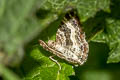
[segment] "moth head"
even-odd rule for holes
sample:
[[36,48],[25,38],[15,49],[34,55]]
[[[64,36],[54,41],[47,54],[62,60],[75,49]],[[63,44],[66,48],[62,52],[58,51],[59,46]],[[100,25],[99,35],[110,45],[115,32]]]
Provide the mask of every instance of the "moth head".
[[55,42],[51,40],[48,40],[48,46],[53,47]]

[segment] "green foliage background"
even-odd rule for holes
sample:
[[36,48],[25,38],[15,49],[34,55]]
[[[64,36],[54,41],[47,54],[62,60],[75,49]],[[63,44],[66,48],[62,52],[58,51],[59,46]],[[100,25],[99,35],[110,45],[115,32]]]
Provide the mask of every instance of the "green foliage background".
[[[0,79],[7,80],[19,80],[23,79],[28,80],[119,80],[120,70],[119,68],[120,64],[119,65],[120,59],[120,15],[120,0],[0,0]],[[89,42],[90,51],[89,52],[89,56],[87,62],[82,66],[75,67],[70,64],[67,62],[56,57],[54,58],[61,64],[62,68],[62,70],[58,73],[59,68],[56,63],[55,63],[48,58],[52,55],[52,53],[45,51],[39,44],[38,40],[41,39],[48,42],[48,38],[54,41],[57,29],[59,26],[61,21],[64,16],[71,8],[72,8],[76,9],[84,30],[86,34],[86,38]]]

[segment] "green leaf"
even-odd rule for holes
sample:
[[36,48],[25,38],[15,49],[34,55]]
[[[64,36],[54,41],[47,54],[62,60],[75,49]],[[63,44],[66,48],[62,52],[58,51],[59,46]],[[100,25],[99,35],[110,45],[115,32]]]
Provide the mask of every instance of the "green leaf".
[[105,43],[106,43],[106,38],[105,40],[106,37],[102,31],[98,33],[92,38],[93,43],[94,42]]
[[110,48],[111,52],[109,53],[108,62],[107,60],[108,63],[113,62],[119,62],[120,60],[120,20],[108,19],[107,20],[107,29],[106,27],[107,35],[107,39],[106,40]]
[[101,34],[96,34],[96,37],[95,37],[91,40],[96,42],[100,42],[104,41],[102,42],[107,43],[110,49],[109,55],[107,63],[115,63],[120,62],[120,49],[119,51],[120,46],[120,42],[119,37],[120,39],[120,32],[119,34],[120,28],[120,22],[119,17],[120,19],[119,15],[120,11],[116,11],[119,9],[120,9],[120,7],[118,7],[120,1],[118,0],[114,1],[111,1],[112,5],[111,6],[111,12],[112,13],[103,15],[105,16],[103,22],[104,20],[105,25],[103,26],[104,28],[103,32],[99,33]]
[[105,29],[104,31],[96,35],[92,40],[92,41],[99,42],[107,43],[110,49],[109,55],[107,63],[115,63],[120,61],[120,48],[119,50],[120,46],[120,39],[119,41],[120,36],[119,38],[120,34],[119,32],[120,30],[120,20],[116,20],[111,18],[107,18],[106,20],[106,24]]
[[80,0],[79,2],[78,0],[77,9],[79,14],[81,18],[81,21],[86,21],[88,18],[93,17],[95,16],[98,11],[103,10],[107,12],[110,12],[109,6],[110,4],[110,0]]
[[[64,63],[65,62],[59,62],[62,68],[60,71],[61,72],[58,72],[59,68],[59,67],[56,63],[49,59],[50,53],[42,49],[44,48],[40,47],[39,49],[39,45],[37,45],[32,48],[34,49],[28,49],[31,50],[26,53],[30,55],[27,55],[27,59],[24,60],[23,69],[24,74],[24,78],[27,80],[28,79],[32,79],[39,80],[37,79],[45,80],[49,80],[47,79],[52,80],[69,80],[69,77],[68,76],[72,75],[74,72],[72,66],[69,65]],[[55,58],[53,58],[57,60],[59,59]],[[29,68],[28,66],[29,64]]]

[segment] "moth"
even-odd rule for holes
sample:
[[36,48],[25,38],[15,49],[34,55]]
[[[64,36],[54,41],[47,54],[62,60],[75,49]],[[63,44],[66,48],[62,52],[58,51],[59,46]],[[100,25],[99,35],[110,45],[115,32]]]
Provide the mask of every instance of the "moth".
[[47,40],[49,41],[47,43],[42,40],[39,40],[40,45],[45,49],[50,52],[62,59],[63,59],[69,62],[70,63],[77,65],[81,65],[85,63],[83,62],[86,62],[88,56],[89,48],[88,42],[86,41],[85,36],[85,32],[82,31],[79,19],[73,12],[68,12],[70,13],[67,13],[61,23],[61,24],[56,33],[56,39],[55,41],[51,40]]

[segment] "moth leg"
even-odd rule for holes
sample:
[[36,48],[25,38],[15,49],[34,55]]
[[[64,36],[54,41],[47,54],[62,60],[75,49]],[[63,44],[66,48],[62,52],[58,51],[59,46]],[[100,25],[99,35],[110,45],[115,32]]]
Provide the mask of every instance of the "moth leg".
[[61,70],[61,66],[59,62],[53,58],[55,55],[53,55],[49,57],[50,59],[56,63],[59,67],[59,72]]

